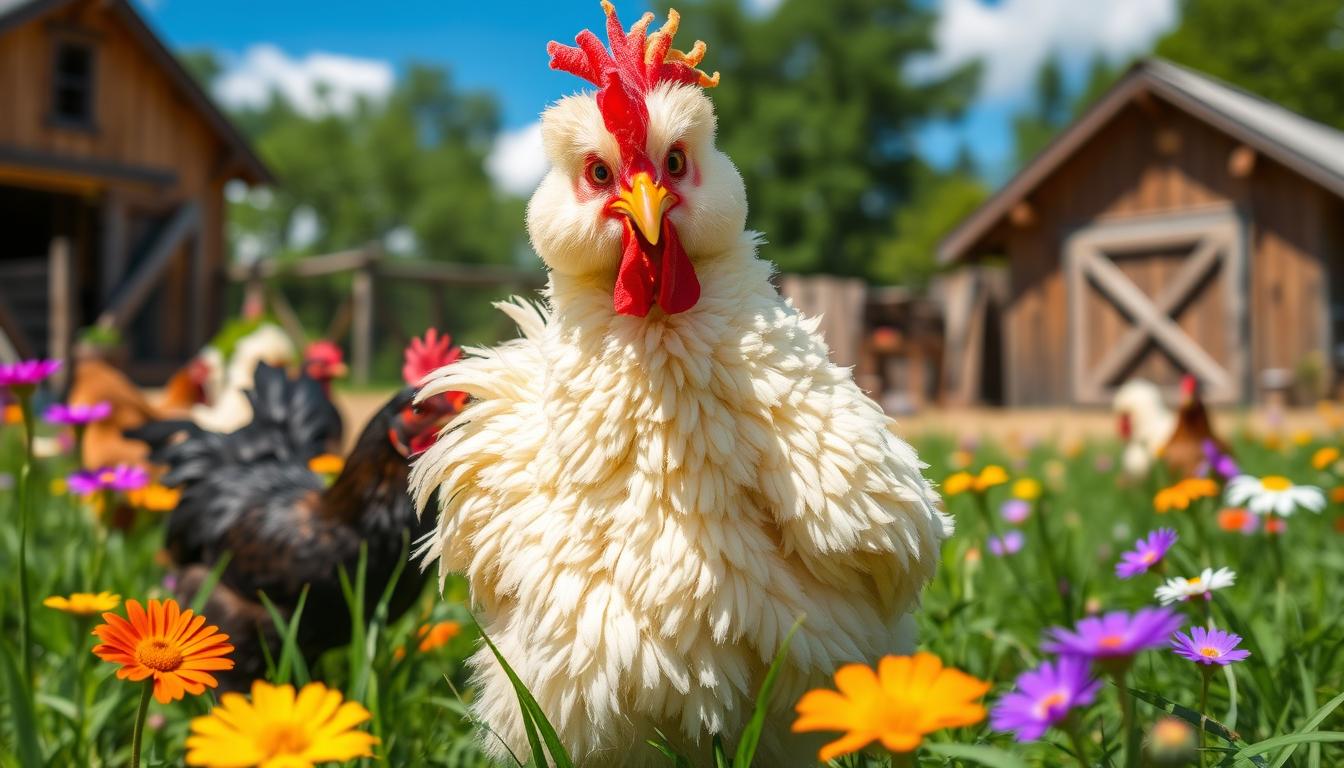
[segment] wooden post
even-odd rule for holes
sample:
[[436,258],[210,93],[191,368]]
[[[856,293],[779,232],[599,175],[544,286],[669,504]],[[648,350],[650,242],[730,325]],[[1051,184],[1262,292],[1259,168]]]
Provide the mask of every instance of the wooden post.
[[353,382],[361,387],[369,384],[373,342],[375,289],[374,276],[376,257],[375,252],[370,248],[366,261],[355,270],[352,279],[351,303],[352,307],[351,348]]
[[[73,315],[74,305],[71,243],[67,237],[59,236],[52,239],[49,249],[49,262],[48,273],[50,302],[49,307],[48,340],[47,358],[67,360],[73,344]],[[56,389],[63,388],[69,366],[65,365],[52,376]]]
[[108,305],[119,286],[122,276],[126,274],[128,253],[127,244],[127,208],[123,194],[115,189],[110,189],[105,194],[102,205],[102,239],[98,263],[101,274],[100,297],[100,304]]
[[205,251],[205,231],[199,228],[190,242],[190,277],[192,294],[190,312],[189,342],[191,351],[198,350],[205,345],[209,309],[212,277],[209,273]]

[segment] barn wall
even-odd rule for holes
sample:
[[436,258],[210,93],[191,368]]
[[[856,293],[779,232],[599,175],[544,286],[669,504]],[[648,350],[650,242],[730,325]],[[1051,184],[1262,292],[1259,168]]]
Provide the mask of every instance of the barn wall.
[[[1310,351],[1324,351],[1328,342],[1328,273],[1320,255],[1327,250],[1328,229],[1341,215],[1336,198],[1264,157],[1257,157],[1251,178],[1234,178],[1228,160],[1239,143],[1185,113],[1154,100],[1129,105],[1028,197],[1030,223],[1008,227],[1003,243],[1012,267],[1010,295],[1004,316],[1006,401],[1014,405],[1055,405],[1071,402],[1067,298],[1061,261],[1064,239],[1084,226],[1123,218],[1235,205],[1248,223],[1248,271],[1251,356],[1249,392],[1255,392],[1255,372],[1274,366],[1293,368]],[[1128,320],[1113,310],[1096,317],[1097,336],[1111,339]],[[1207,322],[1208,313],[1192,312],[1180,324]],[[1130,275],[1141,286],[1143,275]],[[1334,242],[1344,243],[1344,232]]]
[[[182,203],[195,200],[201,207],[202,269],[192,266],[193,245],[182,247],[146,308],[143,323],[154,325],[160,354],[179,359],[197,348],[200,333],[213,333],[220,312],[218,287],[225,262],[223,189],[232,151],[108,4],[90,0],[32,19],[0,35],[0,153],[21,159],[9,164],[0,155],[0,183],[78,193],[106,212],[119,211],[125,216],[124,225],[108,226],[124,233],[121,247],[129,251]],[[94,126],[92,130],[59,126],[50,119],[55,42],[66,37],[91,42],[94,50]],[[134,265],[108,262],[107,235],[91,246],[100,254],[103,296]],[[57,170],[39,169],[28,159],[52,157],[84,165]],[[198,311],[201,317],[194,326],[189,320]]]

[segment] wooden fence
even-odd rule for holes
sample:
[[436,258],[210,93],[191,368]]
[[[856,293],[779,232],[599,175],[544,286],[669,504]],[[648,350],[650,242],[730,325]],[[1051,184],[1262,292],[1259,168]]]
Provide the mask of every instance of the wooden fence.
[[279,285],[280,279],[311,279],[351,273],[351,290],[334,312],[323,337],[333,340],[349,333],[352,381],[361,385],[369,383],[372,360],[376,317],[391,327],[400,327],[396,315],[378,301],[380,282],[397,281],[421,284],[427,289],[435,316],[443,315],[443,290],[452,287],[501,287],[519,291],[540,287],[545,279],[543,271],[390,257],[377,244],[362,248],[308,257],[292,261],[263,260],[250,265],[232,265],[227,273],[231,281],[244,285],[244,306],[268,306],[287,334],[299,344],[307,335],[296,311]]

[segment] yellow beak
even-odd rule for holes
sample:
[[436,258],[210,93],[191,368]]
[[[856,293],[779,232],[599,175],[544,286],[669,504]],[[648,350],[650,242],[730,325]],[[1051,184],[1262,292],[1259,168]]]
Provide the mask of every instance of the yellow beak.
[[657,245],[660,236],[661,221],[664,214],[677,200],[676,196],[661,185],[657,184],[647,172],[638,172],[634,177],[630,188],[623,190],[617,199],[611,203],[611,207],[626,214],[650,245]]

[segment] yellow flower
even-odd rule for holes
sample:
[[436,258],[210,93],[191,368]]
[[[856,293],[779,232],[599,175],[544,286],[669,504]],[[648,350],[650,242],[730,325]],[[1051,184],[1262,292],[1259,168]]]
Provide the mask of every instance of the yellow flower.
[[998,465],[989,465],[983,468],[975,480],[975,490],[979,492],[984,492],[992,487],[1008,483],[1009,477],[1005,469]]
[[167,487],[158,483],[152,483],[146,486],[130,491],[127,495],[128,501],[134,506],[151,512],[170,512],[176,508],[180,500],[181,493],[179,489]]
[[417,633],[417,637],[422,638],[418,648],[420,652],[429,652],[442,647],[454,638],[460,633],[460,624],[455,621],[442,621],[434,624],[421,626]]
[[1281,449],[1283,444],[1283,440],[1282,435],[1276,432],[1272,432],[1264,435],[1262,439],[1263,446],[1268,450],[1273,451],[1277,451]]
[[973,453],[963,450],[957,450],[951,454],[950,462],[953,467],[960,470],[969,467],[974,459]]
[[1198,499],[1219,496],[1219,489],[1217,483],[1209,478],[1193,477],[1182,481],[1179,485],[1189,499],[1193,501]]
[[240,693],[225,693],[210,714],[191,720],[191,735],[186,739],[187,765],[211,768],[313,768],[318,764],[349,761],[361,757],[370,757],[377,738],[355,728],[372,717],[366,708],[355,702],[345,702],[341,693],[318,683],[310,683],[297,692],[292,685],[275,686],[258,679],[252,683],[251,702]]
[[1012,495],[1016,498],[1027,501],[1035,501],[1042,495],[1042,487],[1039,481],[1032,478],[1021,478],[1013,483],[1012,488]]
[[938,657],[925,651],[909,656],[887,656],[880,660],[877,671],[861,663],[842,666],[834,675],[837,691],[822,689],[808,691],[795,706],[799,716],[792,727],[793,732],[832,731],[844,733],[841,738],[822,747],[818,758],[823,762],[860,750],[875,741],[894,752],[911,752],[919,746],[925,735],[946,728],[970,725],[984,720],[986,711],[978,701],[990,688],[990,684],[952,668],[945,668]]
[[344,469],[344,460],[341,456],[327,453],[316,456],[309,460],[308,465],[309,469],[317,474],[334,475],[338,474]]
[[1191,500],[1182,484],[1179,483],[1173,486],[1160,490],[1154,498],[1154,509],[1161,515],[1173,510],[1185,510],[1189,508]]
[[70,614],[83,616],[97,614],[112,610],[119,605],[121,599],[120,595],[104,591],[96,594],[77,592],[66,597],[58,596],[50,596],[43,601],[44,606]]
[[1294,432],[1292,437],[1294,444],[1300,447],[1305,446],[1311,443],[1314,437],[1311,431],[1303,429]]
[[61,496],[66,494],[68,490],[67,480],[63,477],[52,478],[49,482],[49,493],[53,496]]
[[1332,447],[1324,447],[1317,450],[1312,457],[1312,464],[1315,469],[1319,470],[1323,470],[1332,465],[1340,458],[1340,452],[1338,448]]
[[969,473],[964,471],[960,471],[946,478],[943,483],[942,490],[944,496],[955,496],[970,490],[974,487],[975,481],[975,477]]

